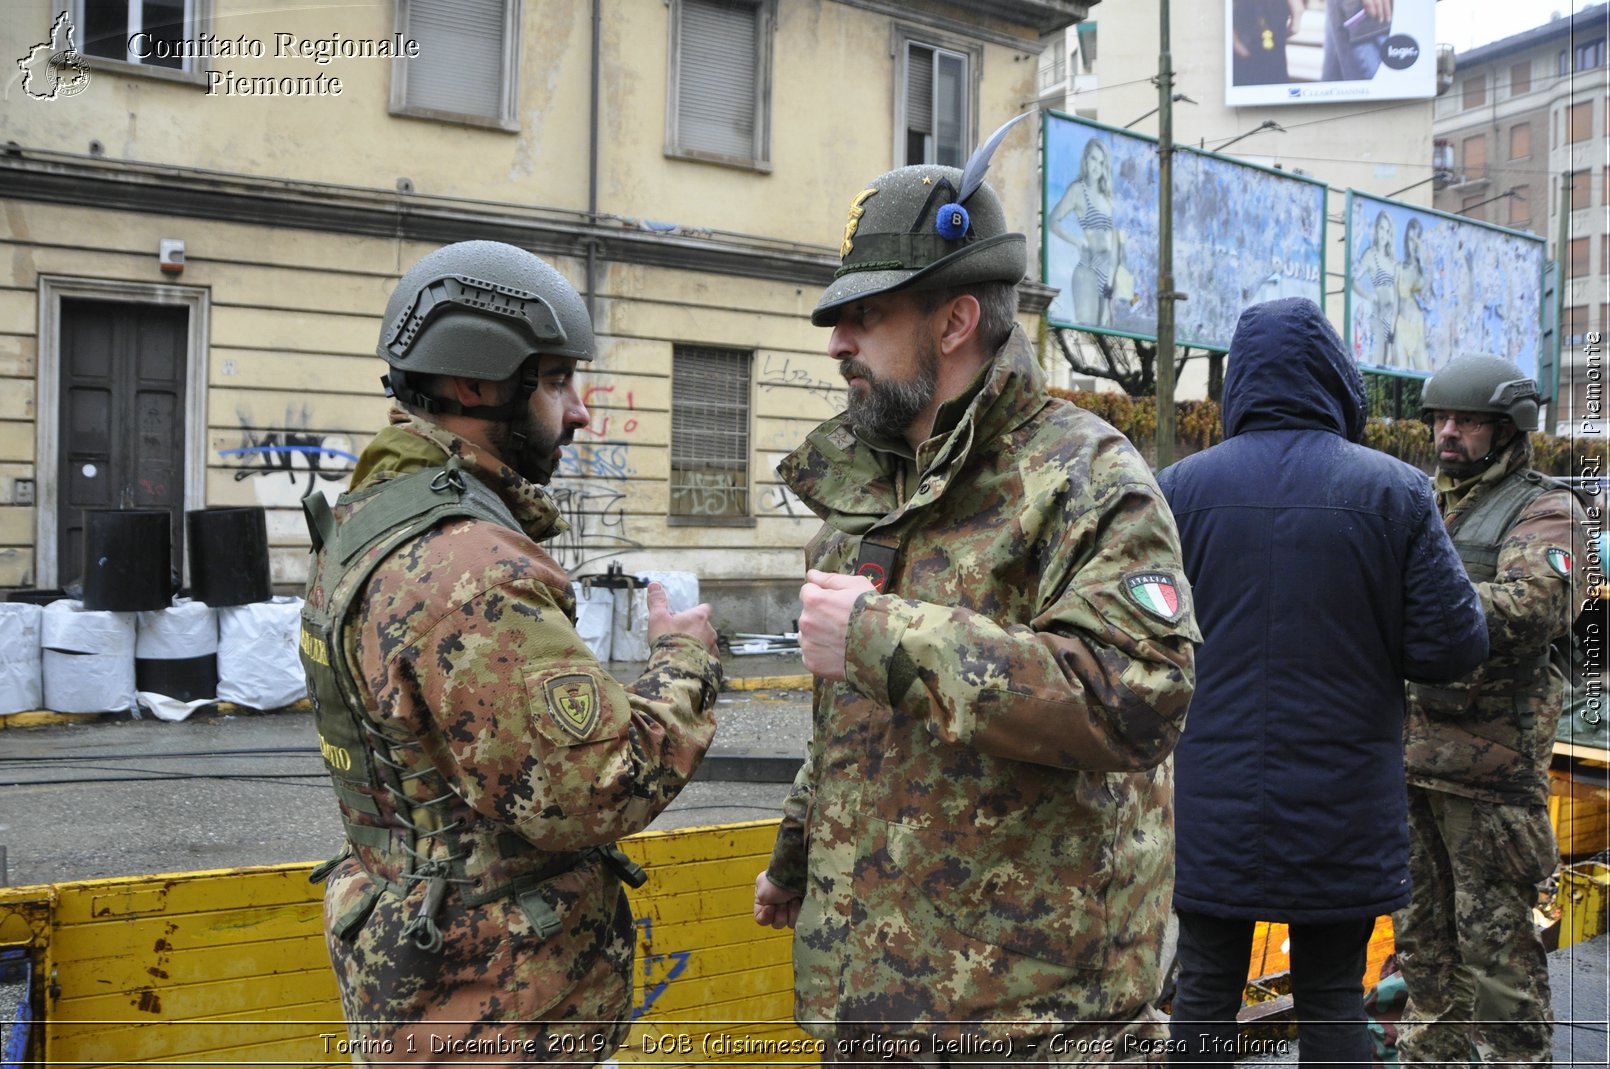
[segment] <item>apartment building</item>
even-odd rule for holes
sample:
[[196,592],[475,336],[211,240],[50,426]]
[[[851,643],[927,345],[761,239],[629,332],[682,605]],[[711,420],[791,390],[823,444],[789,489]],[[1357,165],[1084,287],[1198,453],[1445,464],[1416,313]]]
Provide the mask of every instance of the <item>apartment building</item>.
[[[300,589],[308,543],[298,501],[311,489],[337,493],[364,443],[387,419],[374,349],[382,309],[401,272],[436,244],[475,237],[505,240],[547,256],[588,298],[600,349],[583,386],[594,424],[579,436],[552,488],[572,529],[551,549],[572,574],[653,569],[695,572],[724,622],[741,630],[780,630],[793,617],[802,547],[818,523],[775,479],[773,464],[840,405],[842,384],[808,313],[833,270],[848,201],[864,179],[908,162],[960,163],[979,138],[1032,103],[1043,36],[1078,22],[1098,0],[383,0],[287,5],[225,0],[16,0],[0,25],[0,54],[18,61],[5,89],[0,172],[0,588],[59,587],[80,575],[85,509],[158,508],[171,512],[175,568],[183,568],[183,512],[208,506],[264,506],[277,589]],[[1032,130],[1027,123],[998,152],[990,174],[1012,220],[1031,227],[1038,203]],[[1030,284],[1023,314],[1031,324],[1049,297]]]
[[1610,110],[1607,106],[1606,42],[1610,25],[1610,4],[1596,4],[1569,16],[1556,15],[1536,28],[1459,54],[1454,90],[1437,102],[1435,121],[1436,209],[1533,233],[1547,238],[1549,259],[1563,265],[1564,277],[1560,306],[1558,400],[1549,416],[1558,434],[1605,434],[1602,388],[1603,336],[1610,327],[1610,235],[1605,222],[1610,203]]

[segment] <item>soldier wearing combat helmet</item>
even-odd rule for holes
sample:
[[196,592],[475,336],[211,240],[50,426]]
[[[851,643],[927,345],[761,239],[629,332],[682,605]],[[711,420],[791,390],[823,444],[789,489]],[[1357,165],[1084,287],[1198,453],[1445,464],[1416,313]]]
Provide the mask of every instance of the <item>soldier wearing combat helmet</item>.
[[575,606],[564,570],[537,543],[565,529],[546,490],[564,445],[590,418],[576,390],[577,363],[594,357],[592,328],[580,297],[558,272],[529,252],[492,241],[449,245],[425,256],[403,277],[387,306],[377,352],[391,367],[383,382],[400,404],[360,458],[350,488],[331,509],[317,493],[304,502],[314,547],[300,644],[322,749],[346,831],[347,849],[324,869],[327,940],[355,1052],[387,1051],[386,1061],[518,1051],[522,1060],[600,1061],[626,1036],[635,936],[622,882],[637,886],[644,875],[613,843],[647,825],[689,780],[714,735],[711,711],[721,674],[707,605],[672,614],[658,585],[649,587],[650,664],[640,680],[623,687],[593,657],[575,630]]
[[815,676],[815,734],[787,804],[769,867],[756,878],[756,922],[794,928],[795,1018],[843,1061],[873,1061],[897,1039],[936,1063],[948,1052],[1006,1060],[1131,1058],[1165,1037],[1152,1009],[1171,876],[1171,753],[1191,695],[1194,625],[1173,522],[1146,464],[1117,431],[1086,411],[1050,397],[1030,345],[1013,322],[1026,249],[982,175],[1005,127],[962,169],[911,165],[878,177],[854,195],[842,240],[842,265],[812,314],[848,384],[848,411],[820,426],[778,469],[785,482],[825,523],[807,547],[799,626],[804,661]]
[[1412,899],[1393,919],[1397,948],[1409,999],[1398,1049],[1403,1064],[1467,1064],[1475,1048],[1486,1061],[1547,1065],[1553,1057],[1547,958],[1531,918],[1539,884],[1552,873],[1559,859],[1547,811],[1548,771],[1562,701],[1563,677],[1551,647],[1569,628],[1585,596],[1575,567],[1585,512],[1568,488],[1529,468],[1532,452],[1527,433],[1538,427],[1539,396],[1534,382],[1508,360],[1474,354],[1453,360],[1425,383],[1421,399],[1439,457],[1435,485],[1440,511],[1486,615],[1490,656],[1473,674],[1445,687],[1410,684],[1406,738]]

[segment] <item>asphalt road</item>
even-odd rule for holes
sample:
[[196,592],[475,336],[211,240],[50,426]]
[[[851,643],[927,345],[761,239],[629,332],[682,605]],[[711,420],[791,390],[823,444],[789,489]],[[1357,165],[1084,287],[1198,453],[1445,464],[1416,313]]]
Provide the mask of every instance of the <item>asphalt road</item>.
[[[338,851],[342,831],[317,747],[310,713],[294,711],[224,714],[205,708],[183,722],[115,717],[0,731],[0,845],[5,851],[3,882],[14,886],[92,878],[322,860]],[[702,776],[688,787],[652,827],[658,829],[776,818],[809,733],[808,693],[796,691],[724,691],[717,707],[718,734]]]

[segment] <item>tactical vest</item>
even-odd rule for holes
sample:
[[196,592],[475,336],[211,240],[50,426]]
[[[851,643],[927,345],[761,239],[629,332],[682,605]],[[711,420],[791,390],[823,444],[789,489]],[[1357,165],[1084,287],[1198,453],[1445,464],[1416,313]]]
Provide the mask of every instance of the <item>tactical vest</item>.
[[[405,896],[412,884],[424,882],[428,888],[420,910],[406,931],[422,949],[439,950],[443,940],[434,917],[450,890],[470,908],[513,895],[540,937],[552,936],[561,926],[557,915],[539,891],[542,884],[596,857],[632,887],[643,883],[643,872],[612,844],[578,852],[557,854],[539,849],[519,835],[489,823],[464,802],[433,767],[418,737],[385,729],[366,713],[367,704],[347,656],[348,612],[378,566],[398,547],[448,519],[467,517],[522,530],[504,502],[480,480],[463,472],[456,456],[445,465],[401,476],[343,495],[338,504],[351,510],[341,522],[319,492],[302,501],[316,557],[301,618],[300,649],[324,759],[333,783],[349,845],[347,853],[314,871],[313,880],[322,880],[348,853],[356,856],[377,887],[333,928],[344,939],[356,935],[382,892]],[[323,600],[316,604],[311,594],[322,587]]]
[[[1563,485],[1536,471],[1522,470],[1504,479],[1469,510],[1458,517],[1449,534],[1455,549],[1472,583],[1490,582],[1497,576],[1497,562],[1504,539],[1523,511],[1541,495]],[[1536,673],[1548,663],[1550,655],[1547,648],[1531,659],[1520,658],[1511,671],[1498,678],[1489,668],[1484,675],[1481,693],[1488,696],[1508,693],[1519,694],[1529,690]],[[1475,698],[1476,690],[1467,686],[1437,687],[1410,683],[1410,693],[1424,700],[1430,699],[1445,707],[1451,696],[1461,695],[1467,707]]]

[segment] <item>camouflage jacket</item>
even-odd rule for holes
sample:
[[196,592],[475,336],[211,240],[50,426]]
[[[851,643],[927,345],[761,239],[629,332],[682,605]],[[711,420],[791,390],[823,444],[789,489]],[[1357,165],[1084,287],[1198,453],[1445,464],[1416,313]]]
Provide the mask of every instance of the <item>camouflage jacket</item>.
[[[1581,575],[1572,562],[1582,560],[1587,515],[1573,493],[1562,487],[1539,494],[1522,512],[1499,544],[1494,579],[1476,583],[1487,621],[1490,651],[1487,661],[1467,678],[1443,688],[1410,684],[1406,728],[1406,771],[1409,784],[1487,801],[1539,805],[1547,804],[1549,764],[1563,697],[1564,674],[1550,660],[1550,643],[1566,633],[1585,597]],[[1458,485],[1441,475],[1437,481],[1439,504],[1457,547],[1463,519],[1508,481],[1526,479],[1530,451],[1523,439],[1481,475]]]
[[[416,947],[409,923],[424,912],[429,883],[407,879],[408,858],[358,841],[331,875],[325,898],[328,942],[353,1040],[425,1051],[426,1033],[445,1038],[458,1053],[503,1051],[504,1059],[600,1061],[625,1039],[635,937],[631,912],[616,872],[590,849],[644,828],[690,779],[713,736],[712,710],[721,664],[691,637],[662,636],[642,677],[625,688],[592,656],[574,628],[575,606],[565,571],[535,543],[565,529],[547,492],[439,428],[395,410],[392,424],[367,446],[352,480],[354,491],[458,457],[463,469],[495,489],[525,533],[483,520],[452,518],[405,542],[382,561],[352,605],[345,660],[402,782],[401,814],[436,815],[443,832],[417,840],[417,852],[444,864],[454,848],[494,858],[552,857],[554,874],[535,888],[559,930],[539,938],[531,911],[510,895],[471,905],[473,887],[450,886],[433,914],[442,937],[438,951]],[[584,718],[555,695],[560,681],[590,692]],[[309,601],[335,596],[317,584],[317,559]],[[344,496],[334,509],[338,521],[354,509]]]
[[1171,760],[1192,691],[1194,626],[1174,522],[1143,459],[1115,429],[1081,408],[1049,397],[1026,340],[1016,331],[968,393],[942,408],[932,437],[913,458],[903,443],[864,443],[837,418],[824,424],[778,468],[787,483],[826,523],[806,550],[810,567],[854,572],[862,536],[898,542],[886,593],[862,595],[848,624],[847,683],[816,682],[813,741],[789,799],[768,872],[775,884],[805,891],[794,942],[796,1016],[809,1032],[842,1038],[856,1026],[887,1035],[955,1036],[970,1029],[1000,1038],[1049,1035],[1060,1022],[1134,1021],[1159,990],[1158,955],[1171,891],[1172,791]]

